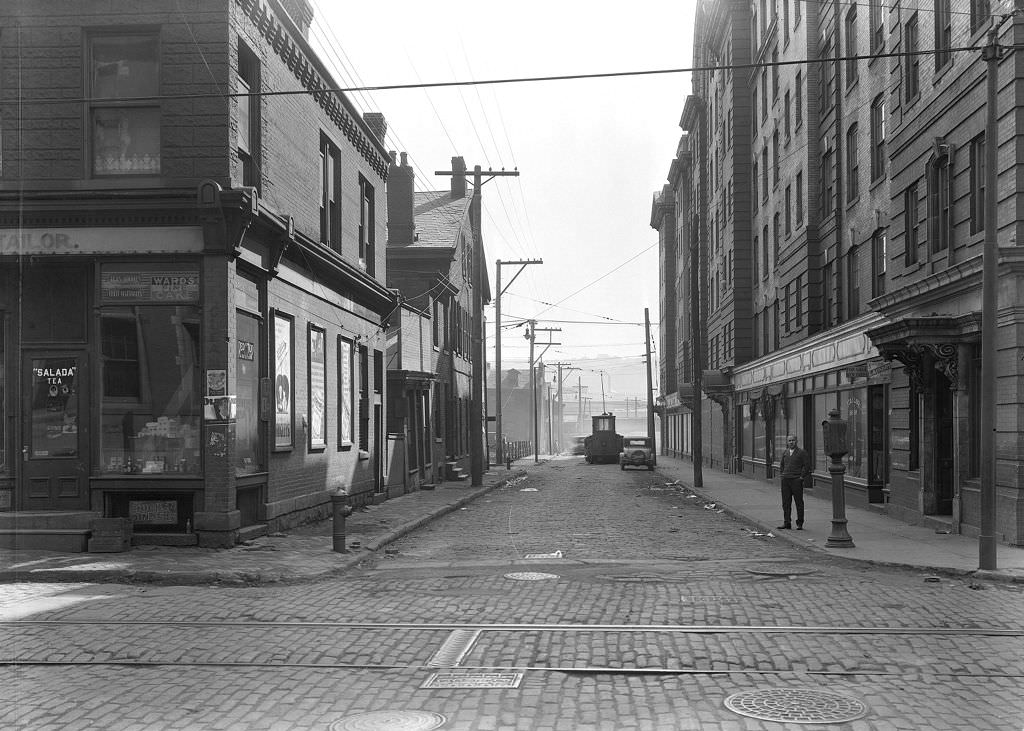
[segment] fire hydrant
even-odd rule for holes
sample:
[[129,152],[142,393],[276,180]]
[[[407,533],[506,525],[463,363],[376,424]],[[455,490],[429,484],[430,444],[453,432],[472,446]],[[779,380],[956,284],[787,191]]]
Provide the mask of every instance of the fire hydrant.
[[349,502],[349,493],[343,488],[339,488],[331,494],[332,512],[332,526],[333,552],[347,553],[346,540],[345,519],[354,511]]

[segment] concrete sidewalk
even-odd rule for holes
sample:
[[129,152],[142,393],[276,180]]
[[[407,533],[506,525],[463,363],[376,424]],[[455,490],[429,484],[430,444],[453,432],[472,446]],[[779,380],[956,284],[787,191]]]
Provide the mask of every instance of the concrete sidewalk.
[[937,532],[933,528],[911,525],[868,509],[846,505],[847,530],[854,543],[853,547],[829,548],[825,545],[831,533],[832,505],[830,496],[824,498],[820,487],[815,494],[805,493],[805,530],[777,530],[783,519],[779,484],[777,480],[771,483],[707,468],[703,469],[703,487],[693,489],[693,470],[691,461],[659,456],[657,470],[668,481],[677,481],[729,513],[745,519],[777,537],[817,551],[881,565],[907,566],[937,572],[971,575],[989,579],[1024,582],[1024,547],[998,545],[995,571],[979,571],[979,540],[961,535]]
[[0,550],[0,583],[31,582],[111,582],[181,585],[251,585],[308,583],[340,575],[407,533],[445,514],[459,509],[476,498],[493,490],[515,484],[525,478],[527,472],[514,466],[513,470],[497,469],[485,473],[481,485],[473,488],[468,482],[444,482],[435,489],[418,491],[357,510],[346,520],[345,530],[347,553],[334,552],[333,547],[333,522],[328,520],[252,540],[228,549],[213,549],[194,547],[137,546],[124,553],[61,553],[37,550]]
[[[443,483],[434,490],[415,492],[358,510],[346,522],[347,553],[334,552],[331,520],[246,542],[229,549],[138,546],[124,553],[65,553],[0,550],[0,583],[57,581],[68,582],[141,582],[186,585],[257,585],[313,582],[341,574],[407,533],[495,489],[511,486],[546,468],[544,460],[539,465],[527,458],[517,463],[511,472],[497,466],[485,474],[480,487],[457,482]],[[1024,583],[1024,548],[998,546],[996,571],[979,571],[978,540],[910,525],[866,509],[847,506],[848,530],[855,547],[828,549],[825,545],[831,531],[832,501],[809,494],[806,499],[805,530],[780,531],[781,509],[778,485],[705,468],[702,489],[693,489],[691,462],[660,456],[655,478],[687,488],[704,500],[776,537],[813,550],[874,564],[906,566],[926,571]]]

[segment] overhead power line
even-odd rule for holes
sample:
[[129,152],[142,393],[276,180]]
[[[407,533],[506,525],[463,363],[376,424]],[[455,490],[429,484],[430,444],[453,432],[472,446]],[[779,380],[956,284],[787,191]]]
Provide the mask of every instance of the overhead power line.
[[[927,56],[965,51],[978,52],[984,49],[980,45],[939,49],[864,54],[848,56],[791,60],[767,61],[761,63],[733,64],[665,69],[523,77],[515,77],[481,80],[418,83],[346,87],[221,93],[217,92],[200,92],[130,97],[22,98],[20,103],[56,104],[85,103],[106,101],[131,102],[148,102],[184,99],[223,98],[258,96],[262,97],[333,93],[349,94],[363,92],[468,86],[616,78],[732,70],[755,69],[796,65],[917,56]],[[1024,47],[1016,45],[1003,45],[1004,50],[1017,50]]]

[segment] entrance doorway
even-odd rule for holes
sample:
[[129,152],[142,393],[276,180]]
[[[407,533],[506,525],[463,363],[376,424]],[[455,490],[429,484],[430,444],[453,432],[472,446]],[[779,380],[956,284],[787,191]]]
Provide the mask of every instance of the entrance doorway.
[[53,351],[32,350],[23,352],[22,371],[22,445],[23,457],[18,505],[20,510],[85,510],[89,508],[90,444],[89,440],[90,404],[88,363],[85,351]]
[[935,403],[935,450],[934,454],[935,464],[935,515],[951,515],[954,486],[954,442],[953,393],[950,382],[944,374],[936,371],[934,395]]

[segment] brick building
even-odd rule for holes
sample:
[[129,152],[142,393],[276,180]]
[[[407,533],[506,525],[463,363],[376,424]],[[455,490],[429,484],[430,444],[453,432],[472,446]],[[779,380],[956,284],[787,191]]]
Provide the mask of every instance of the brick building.
[[[329,489],[346,488],[358,505],[383,490],[384,320],[395,305],[385,283],[383,190],[389,166],[381,115],[361,116],[341,93],[306,39],[312,13],[305,0],[218,0],[211,2],[25,2],[14,0],[0,7],[0,99],[3,124],[0,188],[0,387],[0,490],[6,540],[80,549],[91,516],[130,518],[137,540],[218,546],[329,514]],[[63,515],[60,532],[12,533],[11,523],[30,528],[32,516]]]
[[[834,407],[849,423],[849,454],[845,457],[848,500],[872,504],[894,517],[976,535],[980,528],[980,390],[981,253],[984,236],[985,65],[978,52],[949,49],[982,46],[992,23],[987,4],[971,4],[970,12],[954,13],[946,1],[887,4],[804,3],[791,0],[760,0],[750,3],[706,2],[696,10],[695,67],[720,69],[696,73],[681,121],[685,135],[670,166],[669,183],[656,196],[651,218],[663,250],[662,297],[676,299],[676,321],[662,317],[664,368],[680,375],[661,396],[665,419],[664,449],[692,454],[690,394],[695,368],[711,378],[699,400],[704,418],[702,459],[763,479],[775,477],[776,452],[791,433],[815,456],[818,486],[828,485],[819,424]],[[997,540],[1024,543],[1019,404],[1020,328],[1012,293],[1019,289],[1019,204],[1014,181],[1023,162],[1016,150],[1016,69],[1008,59],[999,64],[998,242],[1000,254],[996,471]],[[723,113],[735,141],[750,138],[748,183],[733,180],[732,213],[713,195],[730,173],[720,154]],[[750,283],[750,329],[726,335],[725,322],[741,327],[719,271],[732,246],[734,281]],[[1002,24],[1001,43],[1012,46],[1024,30],[1019,18]],[[735,30],[747,22],[750,74],[738,79],[747,57]],[[695,329],[688,323],[694,300],[704,308]],[[732,66],[733,85],[747,85],[722,101]],[[903,49],[913,54],[902,58],[880,57]],[[706,348],[695,360],[688,341]],[[745,220],[751,220],[749,245],[743,242]],[[688,288],[693,266],[701,276]]]

